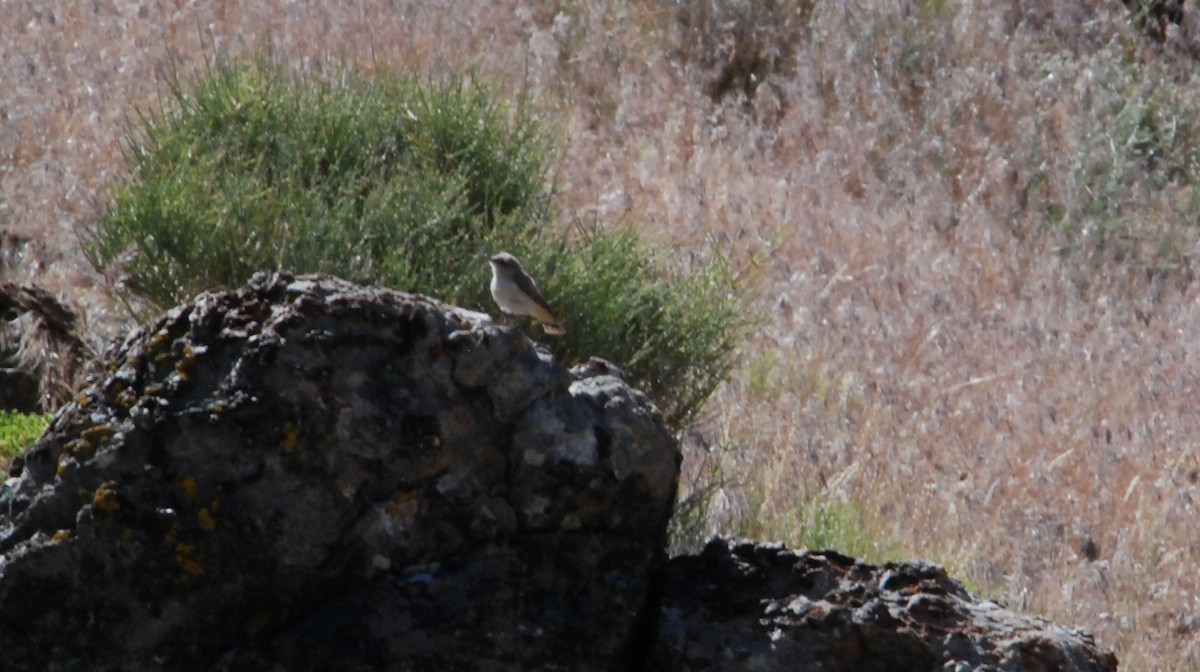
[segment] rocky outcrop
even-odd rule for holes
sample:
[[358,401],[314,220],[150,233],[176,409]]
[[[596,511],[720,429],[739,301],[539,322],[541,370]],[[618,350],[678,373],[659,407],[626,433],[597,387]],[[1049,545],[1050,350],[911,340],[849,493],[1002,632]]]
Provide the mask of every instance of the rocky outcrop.
[[643,395],[611,376],[575,378],[519,332],[490,326],[488,318],[418,296],[356,286],[330,277],[258,276],[241,291],[205,294],[133,335],[107,358],[108,375],[58,414],[43,438],[15,463],[0,504],[0,648],[6,670],[616,669],[626,666],[646,619],[650,581],[659,562],[678,469],[677,443]]
[[567,371],[519,331],[495,326],[487,317],[415,295],[362,287],[325,276],[259,275],[239,291],[204,294],[132,335],[104,359],[105,374],[58,413],[44,437],[17,459],[0,494],[0,659],[3,670],[960,670],[1114,670],[1116,662],[1082,635],[975,600],[939,568],[915,563],[873,567],[833,553],[795,553],[776,546],[715,541],[700,555],[665,560],[662,549],[679,467],[678,444],[653,405],[601,359]]
[[1100,651],[1088,634],[1056,626],[1044,619],[1019,615],[972,596],[941,567],[921,562],[889,563],[877,567],[832,551],[798,552],[776,545],[714,539],[699,555],[673,558],[665,569],[665,589],[659,609],[659,634],[644,669],[777,672],[931,672],[1064,670],[1116,671],[1116,656]]

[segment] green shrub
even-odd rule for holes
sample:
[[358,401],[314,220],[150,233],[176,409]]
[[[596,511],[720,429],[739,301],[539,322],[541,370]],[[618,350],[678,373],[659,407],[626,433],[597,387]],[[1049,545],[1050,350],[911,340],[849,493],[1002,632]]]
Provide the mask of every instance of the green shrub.
[[[1200,217],[1200,193],[1193,187],[1200,179],[1200,124],[1195,123],[1200,110],[1200,94],[1125,58],[1120,42],[1113,42],[1084,64],[1061,58],[1046,59],[1042,65],[1045,75],[1038,77],[1040,95],[1049,97],[1087,85],[1087,113],[1074,115],[1068,127],[1073,155],[1066,164],[1065,178],[1052,177],[1036,191],[1048,225],[1063,234],[1062,255],[1077,255],[1096,264],[1130,268],[1149,278],[1165,279],[1190,262],[1186,253],[1196,242]],[[1088,282],[1095,270],[1088,267],[1080,277]]]
[[606,232],[597,226],[573,238],[553,225],[549,133],[527,107],[502,105],[488,86],[463,75],[432,83],[388,74],[368,79],[345,71],[335,78],[295,77],[268,56],[251,63],[218,61],[185,83],[173,69],[165,74],[167,97],[160,108],[142,114],[127,139],[128,179],[115,190],[96,224],[81,233],[87,257],[105,276],[121,278],[117,289],[125,299],[159,310],[213,288],[239,286],[259,269],[330,273],[358,282],[423,292],[462,306],[495,312],[487,289],[490,275],[486,257],[503,249],[518,256],[565,318],[570,334],[552,345],[561,361],[571,363],[594,354],[611,360],[665,407],[673,422],[686,423],[729,371],[729,356],[747,325],[737,312],[732,276],[720,260],[690,275],[669,270],[628,227]]
[[36,441],[45,430],[52,416],[48,414],[24,414],[5,411],[0,411],[0,466],[6,469],[12,458],[19,454],[23,449]]
[[424,85],[412,78],[384,76],[368,80],[347,73],[339,80],[294,78],[266,56],[251,65],[219,62],[186,84],[172,70],[166,77],[169,104],[140,116],[141,126],[126,141],[131,175],[115,192],[98,225],[84,233],[85,251],[98,269],[120,266],[124,293],[162,309],[213,287],[240,285],[258,270],[284,268],[305,272],[328,272],[360,282],[374,281],[400,287],[446,287],[480,264],[491,232],[501,220],[506,228],[531,229],[547,218],[547,144],[535,117],[496,103],[488,88],[461,77]]

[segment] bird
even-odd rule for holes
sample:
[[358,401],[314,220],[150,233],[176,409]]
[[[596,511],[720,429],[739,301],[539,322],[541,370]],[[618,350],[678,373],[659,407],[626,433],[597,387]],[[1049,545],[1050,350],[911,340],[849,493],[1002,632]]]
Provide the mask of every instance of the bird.
[[540,323],[547,335],[558,336],[565,334],[565,330],[542,295],[533,279],[524,270],[516,257],[506,252],[501,252],[489,258],[492,271],[492,278],[490,288],[492,296],[503,312],[512,315],[533,317]]

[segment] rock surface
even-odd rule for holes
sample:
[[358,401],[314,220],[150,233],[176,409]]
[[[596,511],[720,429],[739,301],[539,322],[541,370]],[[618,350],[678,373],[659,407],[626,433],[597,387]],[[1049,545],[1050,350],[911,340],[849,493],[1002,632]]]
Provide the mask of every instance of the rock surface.
[[496,327],[489,318],[419,296],[357,286],[327,276],[259,275],[239,291],[204,294],[132,335],[105,358],[105,376],[59,412],[44,436],[16,460],[0,495],[0,670],[212,670],[481,670],[835,670],[1115,670],[1116,658],[1097,649],[1087,636],[974,599],[939,568],[915,562],[874,567],[834,553],[798,553],[762,543],[712,541],[702,554],[665,560],[662,549],[679,471],[678,444],[649,400],[622,382],[617,368],[597,358],[568,372],[518,331]]
[[877,567],[834,552],[795,552],[778,545],[714,539],[699,555],[673,558],[668,564],[660,609],[659,633],[645,669],[778,672],[961,672],[972,670],[995,672],[1056,671],[1116,671],[1118,660],[1110,653],[1100,652],[1088,634],[1054,625],[1044,619],[1015,614],[972,596],[940,567],[922,562],[889,563]]
[[576,379],[520,333],[492,326],[488,318],[414,295],[361,287],[332,278],[259,275],[241,291],[205,294],[128,338],[107,360],[108,375],[60,412],[43,438],[16,461],[0,497],[0,646],[5,670],[612,669],[626,666],[647,610],[650,578],[659,562],[680,460],[677,443],[644,396],[610,375]]

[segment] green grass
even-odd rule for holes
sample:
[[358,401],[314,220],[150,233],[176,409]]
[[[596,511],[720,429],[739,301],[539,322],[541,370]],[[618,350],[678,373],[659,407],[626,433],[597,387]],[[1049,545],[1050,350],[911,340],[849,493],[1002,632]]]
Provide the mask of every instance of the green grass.
[[781,512],[775,513],[763,520],[752,518],[743,522],[745,537],[765,539],[779,539],[794,548],[806,547],[813,550],[834,549],[876,564],[905,557],[904,549],[884,531],[879,523],[858,502],[829,500],[813,497]]
[[0,411],[0,468],[6,469],[11,462],[12,458],[19,454],[23,449],[36,441],[46,428],[52,416],[48,414],[24,414],[5,411]]
[[85,252],[95,268],[108,277],[120,277],[116,289],[128,303],[146,306],[143,317],[209,289],[237,287],[259,270],[329,273],[362,283],[425,293],[448,302],[480,310],[493,310],[486,257],[502,250],[518,255],[563,317],[570,335],[551,345],[559,359],[569,365],[595,355],[614,362],[665,408],[673,424],[686,425],[729,372],[731,353],[747,330],[732,274],[722,259],[708,259],[704,267],[685,274],[636,233],[633,225],[580,227],[574,232],[557,228],[551,162],[555,145],[548,125],[521,101],[511,106],[475,75],[448,76],[433,82],[389,73],[366,79],[347,69],[332,77],[300,77],[290,74],[267,54],[250,63],[218,60],[186,82],[174,68],[164,72],[167,96],[158,109],[142,113],[127,138],[128,179],[116,187],[98,222],[82,231]]

